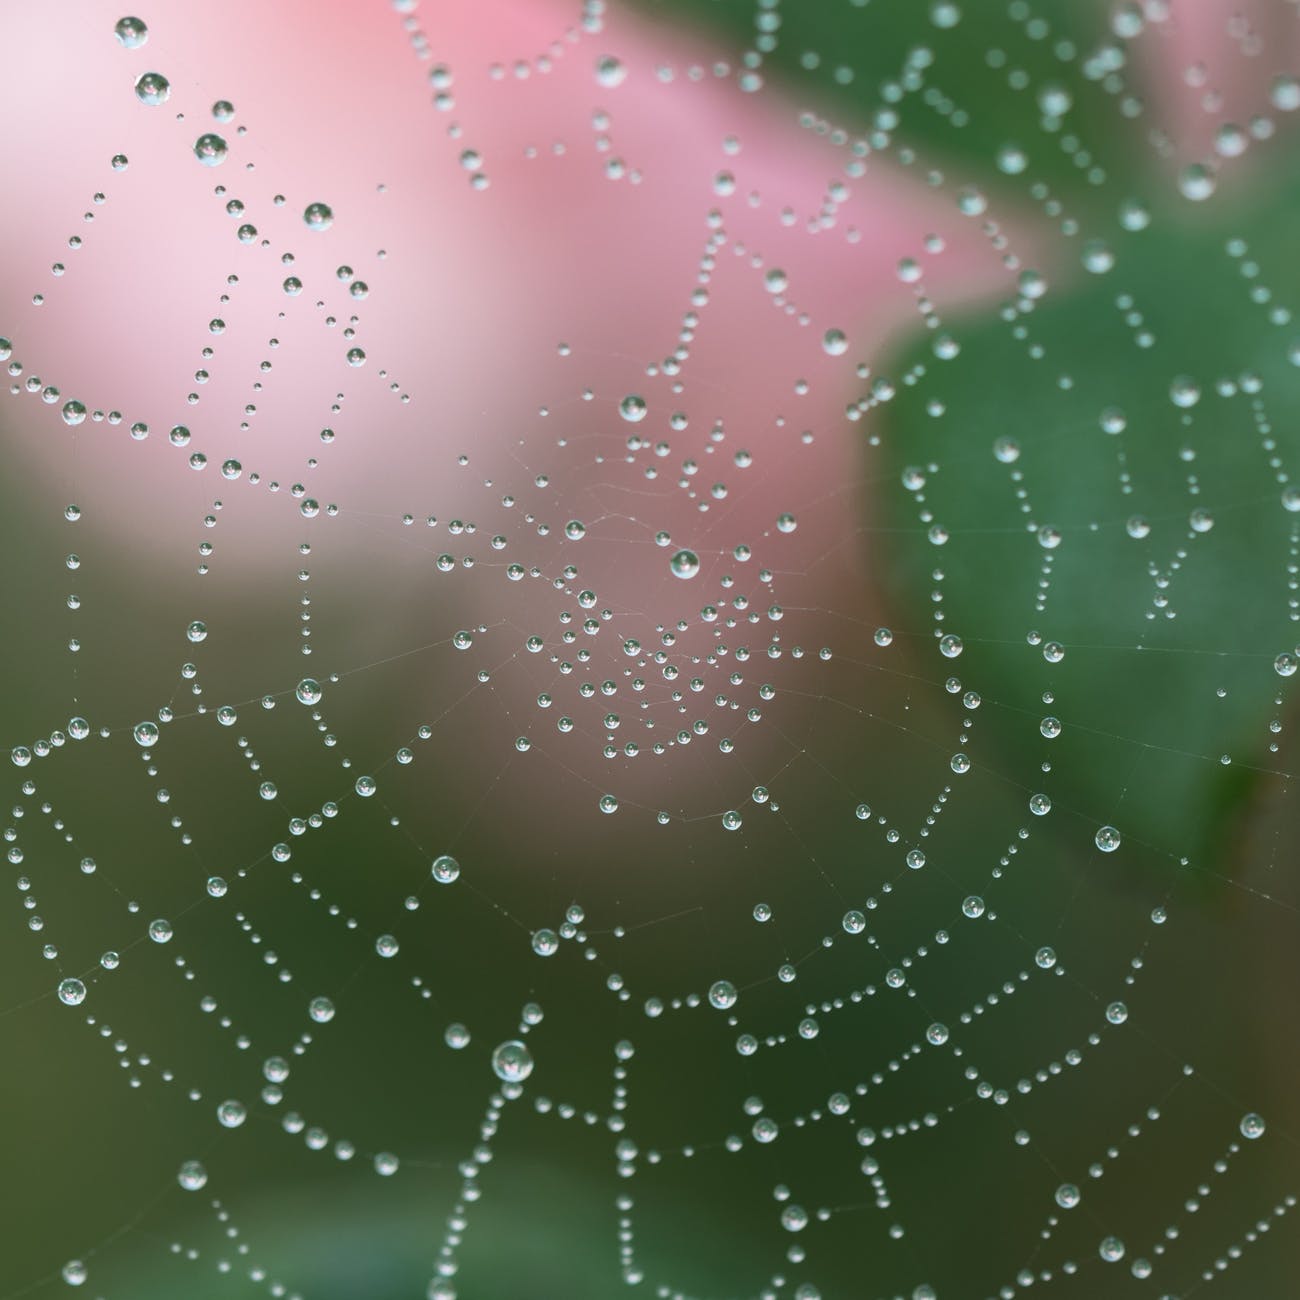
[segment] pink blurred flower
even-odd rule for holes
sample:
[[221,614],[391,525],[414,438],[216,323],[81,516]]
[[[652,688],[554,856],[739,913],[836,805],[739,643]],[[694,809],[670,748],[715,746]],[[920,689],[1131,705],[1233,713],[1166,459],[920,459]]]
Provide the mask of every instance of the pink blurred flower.
[[[700,606],[748,595],[754,611],[789,605],[789,640],[820,645],[827,617],[880,620],[862,561],[871,462],[862,412],[878,359],[898,337],[990,295],[1010,295],[1024,241],[958,213],[955,176],[937,185],[883,153],[863,157],[854,123],[829,122],[773,85],[748,94],[716,41],[592,3],[579,25],[569,4],[465,1],[407,13],[293,2],[160,12],[142,49],[119,49],[107,9],[93,22],[63,6],[27,6],[11,15],[2,71],[11,101],[32,108],[4,144],[7,173],[25,178],[6,203],[3,327],[28,374],[61,391],[51,406],[26,393],[6,406],[12,457],[28,461],[45,519],[76,499],[88,530],[174,605],[264,641],[298,593],[291,575],[309,567],[318,607],[336,614],[315,645],[334,667],[366,663],[478,623],[509,624],[502,643],[516,657],[527,634],[556,639],[605,607],[615,612],[602,638],[580,635],[598,679],[623,672],[625,640],[660,649],[657,629],[690,622],[673,656],[710,656],[728,615],[739,623],[726,642],[763,641],[768,632],[724,604],[717,627],[700,623]],[[69,397],[123,420],[66,427],[58,410]],[[132,83],[149,70],[171,81],[165,105],[140,103]],[[437,573],[437,554],[476,558],[474,582]],[[202,166],[194,143],[211,131],[229,145],[220,166]],[[700,576],[683,583],[668,566],[678,547],[699,554]],[[664,739],[681,724],[655,665]],[[575,581],[507,580],[511,562],[554,579],[576,564]],[[583,587],[597,593],[597,609],[557,622]],[[632,424],[619,410],[629,393],[644,399],[646,415]],[[333,224],[309,230],[304,210],[325,202]],[[720,668],[705,672],[708,698],[725,685]],[[234,103],[232,120],[213,120],[216,100]],[[193,434],[184,448],[168,444],[177,424]],[[601,700],[582,728],[601,731]]]

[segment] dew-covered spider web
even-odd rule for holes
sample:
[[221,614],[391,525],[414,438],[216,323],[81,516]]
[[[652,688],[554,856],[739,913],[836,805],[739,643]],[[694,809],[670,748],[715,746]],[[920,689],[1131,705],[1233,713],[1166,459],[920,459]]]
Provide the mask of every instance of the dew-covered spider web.
[[1300,656],[1299,6],[1292,0],[643,0],[290,0],[122,9],[98,0],[6,9],[2,307],[7,904],[0,981],[4,1174],[0,1296],[195,1297],[677,1297],[779,1300],[1298,1295],[1296,667]]

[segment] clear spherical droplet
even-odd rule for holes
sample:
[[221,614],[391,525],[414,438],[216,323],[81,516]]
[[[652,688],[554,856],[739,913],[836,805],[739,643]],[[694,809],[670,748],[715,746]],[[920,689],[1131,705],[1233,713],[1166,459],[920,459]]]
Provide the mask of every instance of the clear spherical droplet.
[[629,394],[622,399],[619,405],[620,414],[625,421],[632,423],[637,423],[644,419],[648,411],[647,404],[643,398],[635,394]]
[[205,133],[196,139],[193,149],[194,153],[199,162],[208,167],[215,167],[224,162],[228,152],[227,141],[221,136],[214,133]]
[[446,884],[454,882],[459,876],[461,870],[458,861],[449,855],[443,854],[435,858],[432,864],[431,871],[432,878],[439,883]]
[[1103,852],[1108,853],[1114,852],[1121,844],[1121,836],[1117,829],[1109,825],[1105,825],[1098,829],[1094,838],[1096,847]]
[[146,25],[139,17],[127,16],[119,19],[114,26],[114,34],[121,45],[127,49],[137,49],[146,44],[148,39],[148,30]]
[[136,79],[134,87],[138,99],[148,105],[155,106],[166,102],[170,95],[170,85],[166,77],[157,72],[146,72]]
[[492,1068],[497,1077],[506,1083],[522,1083],[533,1071],[534,1063],[529,1049],[520,1040],[509,1040],[498,1045],[492,1053]]
[[716,1009],[725,1010],[734,1006],[738,996],[736,988],[729,980],[718,980],[712,984],[708,992],[709,1003]]
[[241,1126],[245,1121],[247,1114],[245,1106],[237,1100],[226,1100],[219,1104],[217,1111],[218,1122],[225,1128],[235,1128]]
[[312,230],[321,231],[328,229],[333,223],[334,215],[330,206],[322,202],[313,202],[305,208],[303,218],[306,225]]

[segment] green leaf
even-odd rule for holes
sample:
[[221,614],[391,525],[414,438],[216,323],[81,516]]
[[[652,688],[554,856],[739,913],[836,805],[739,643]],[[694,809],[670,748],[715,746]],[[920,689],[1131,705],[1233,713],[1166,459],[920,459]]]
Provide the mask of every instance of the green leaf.
[[[1124,45],[1106,31],[1104,7],[1056,1],[1035,5],[1032,20],[1017,20],[1004,4],[966,2],[954,27],[933,22],[930,0],[844,0],[840,3],[815,2],[756,9],[753,0],[640,0],[642,10],[674,20],[702,24],[729,43],[737,72],[745,67],[740,55],[761,52],[761,76],[779,79],[787,95],[808,97],[806,108],[851,132],[863,131],[876,149],[894,143],[917,150],[922,167],[946,160],[971,172],[959,181],[997,174],[997,159],[1005,145],[1019,146],[1029,162],[1023,176],[1050,184],[1056,193],[1085,190],[1090,169],[1100,162],[1112,178],[1134,172],[1144,159],[1138,135],[1127,121],[1115,81],[1102,83],[1127,60]],[[1043,125],[1038,94],[1049,86],[1066,90],[1071,104],[1065,116]],[[1010,185],[1021,172],[1000,177]],[[1108,59],[1094,58],[1104,46]]]
[[[891,373],[925,372],[887,408],[884,454],[889,478],[879,495],[887,541],[876,567],[915,632],[954,632],[965,646],[959,659],[947,661],[931,646],[921,653],[983,695],[970,752],[1021,785],[1165,853],[1207,861],[1227,854],[1235,816],[1256,782],[1282,780],[1269,748],[1285,685],[1273,662],[1299,640],[1295,581],[1300,515],[1283,508],[1283,483],[1297,461],[1297,333],[1286,305],[1300,301],[1300,265],[1294,257],[1295,177],[1273,178],[1236,207],[1177,208],[1158,213],[1149,229],[1114,239],[1115,266],[1101,275],[1072,269],[1036,303],[1022,298],[1010,320],[991,312],[945,326],[962,345],[955,360],[939,360],[927,339],[911,345]],[[1199,400],[1184,408],[1170,398],[1183,376],[1199,388]],[[922,467],[927,481],[919,494],[899,486],[907,466]],[[1106,408],[1122,409],[1127,427],[1110,435],[1100,425]],[[998,438],[1017,443],[1020,456],[1008,465],[993,454]],[[1065,659],[1049,664],[1037,637],[1064,645]],[[1051,715],[1064,725],[1057,740],[1040,735],[1040,720]],[[1059,529],[1060,545],[1047,550],[1036,535],[1040,527]],[[950,534],[942,546],[927,540],[930,517]],[[938,400],[944,414],[927,414],[926,403]]]

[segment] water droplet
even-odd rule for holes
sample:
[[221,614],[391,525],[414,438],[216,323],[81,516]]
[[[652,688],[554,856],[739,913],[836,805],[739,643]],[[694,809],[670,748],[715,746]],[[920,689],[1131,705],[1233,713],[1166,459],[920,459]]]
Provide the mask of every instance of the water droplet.
[[322,231],[328,229],[333,223],[334,217],[331,207],[323,202],[313,202],[304,209],[304,222],[311,230]]
[[1150,223],[1150,214],[1146,207],[1137,200],[1130,199],[1125,201],[1120,207],[1119,218],[1121,226],[1127,231],[1136,232],[1146,229]]
[[607,55],[598,59],[595,66],[595,74],[598,84],[604,88],[611,89],[618,86],[626,79],[627,70],[624,64],[617,58],[611,55]]
[[735,1005],[738,995],[736,988],[729,980],[718,980],[712,984],[708,991],[708,1000],[715,1009],[726,1010]]
[[521,1083],[529,1077],[533,1070],[534,1065],[531,1054],[525,1044],[517,1040],[509,1040],[498,1045],[492,1053],[492,1068],[498,1078],[507,1083]]
[[1269,99],[1273,107],[1282,112],[1292,112],[1300,110],[1300,79],[1293,75],[1283,74],[1276,76],[1270,86]]
[[198,160],[205,166],[214,167],[224,162],[228,151],[227,141],[221,136],[214,133],[206,133],[198,137],[194,145],[194,153]]
[[146,72],[136,79],[134,86],[137,97],[146,105],[159,105],[166,102],[170,95],[170,85],[166,77],[157,72]]
[[315,1022],[321,1024],[329,1022],[335,1016],[335,1008],[333,1003],[328,997],[318,996],[311,1000],[308,1007],[309,1016]]
[[1018,144],[1006,143],[999,148],[996,157],[996,164],[999,170],[1008,175],[1017,175],[1023,172],[1029,163],[1026,153]]
[[698,556],[692,551],[683,549],[678,551],[670,559],[670,569],[674,576],[684,579],[689,579],[694,577],[699,573],[700,563]]
[[140,18],[129,16],[119,18],[114,27],[114,34],[121,45],[128,49],[137,49],[146,44],[148,39],[148,30],[146,25]]
[[808,1225],[809,1217],[805,1208],[797,1204],[789,1204],[783,1208],[780,1218],[782,1227],[791,1232],[800,1232]]
[[1072,97],[1069,91],[1058,83],[1047,83],[1040,87],[1037,96],[1039,108],[1045,117],[1058,118],[1067,113],[1072,105]]
[[1197,202],[1206,200],[1214,193],[1216,186],[1215,174],[1211,169],[1201,163],[1193,163],[1184,168],[1180,173],[1178,179],[1178,188],[1185,198]]
[[237,1100],[228,1100],[221,1102],[217,1109],[218,1122],[225,1128],[235,1128],[241,1126],[245,1121],[247,1114],[245,1106]]
[[1082,263],[1086,270],[1094,274],[1104,274],[1110,271],[1115,263],[1114,253],[1104,241],[1097,239],[1088,241],[1083,247],[1082,256]]
[[440,884],[449,884],[458,879],[460,872],[460,866],[456,859],[445,853],[435,858],[431,867],[432,878]]

